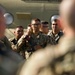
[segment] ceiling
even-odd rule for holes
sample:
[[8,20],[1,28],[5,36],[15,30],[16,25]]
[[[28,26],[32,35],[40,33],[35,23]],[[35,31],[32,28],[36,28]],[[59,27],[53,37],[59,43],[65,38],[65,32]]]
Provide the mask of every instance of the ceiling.
[[31,3],[25,2],[21,0],[0,0],[0,4],[4,6],[6,9],[11,9],[11,10],[15,9],[13,10],[18,9],[16,10],[20,9],[29,8],[35,8],[33,7],[38,8],[46,7],[48,9],[52,9],[49,7],[52,7],[56,9],[57,8],[59,4],[57,3],[54,4],[54,5],[51,3]]

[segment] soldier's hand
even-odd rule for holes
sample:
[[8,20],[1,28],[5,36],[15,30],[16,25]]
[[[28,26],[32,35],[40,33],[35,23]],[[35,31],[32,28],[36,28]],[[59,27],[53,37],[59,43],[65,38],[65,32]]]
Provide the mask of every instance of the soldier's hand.
[[31,34],[31,32],[27,32],[26,34],[30,36]]
[[13,45],[11,46],[13,51],[18,52],[19,52],[19,51],[16,45]]

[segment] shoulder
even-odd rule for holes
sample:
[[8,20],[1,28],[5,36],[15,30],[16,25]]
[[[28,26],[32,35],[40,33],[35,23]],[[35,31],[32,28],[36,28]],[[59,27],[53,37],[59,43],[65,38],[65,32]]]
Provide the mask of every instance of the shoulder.
[[0,44],[3,44],[4,43],[0,38]]
[[41,32],[39,32],[39,35],[45,37],[47,37],[47,35]]
[[3,49],[6,48],[6,47],[3,41],[1,39],[0,41],[0,49],[3,48]]
[[0,40],[6,44],[7,43],[8,45],[9,41],[8,38],[5,36]]
[[4,42],[9,42],[8,38],[5,36],[3,39]]
[[44,41],[47,40],[45,41],[49,40],[49,39],[48,35],[47,35],[43,33],[40,35],[40,38],[44,39]]

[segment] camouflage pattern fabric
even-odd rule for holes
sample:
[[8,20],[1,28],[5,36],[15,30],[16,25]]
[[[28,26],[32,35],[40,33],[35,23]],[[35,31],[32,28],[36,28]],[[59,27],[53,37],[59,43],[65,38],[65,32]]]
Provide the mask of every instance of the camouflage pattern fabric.
[[11,46],[13,50],[14,51],[18,53],[25,58],[25,44],[21,47],[19,47],[18,43],[19,45],[19,43],[17,39],[16,38],[13,38],[9,39],[11,43]]
[[12,49],[11,46],[10,42],[6,36],[4,36],[1,40],[5,45],[8,49]]
[[0,40],[0,75],[16,75],[19,67],[21,63],[23,60],[23,58],[19,56],[19,55],[11,50],[11,48],[9,51],[9,47],[8,49],[5,44],[4,45],[3,41]]
[[64,37],[60,40],[59,44],[58,44],[55,46],[49,46],[44,49],[42,49],[32,55],[30,59],[24,64],[23,68],[20,73],[20,75],[75,75],[75,36],[74,38]]
[[50,36],[54,39],[57,44],[58,44],[58,43],[60,39],[63,35],[63,31],[62,33],[61,31],[57,34],[55,36],[51,30],[48,34],[48,36]]
[[[29,36],[27,35],[23,35],[19,40],[19,44],[20,48],[24,43],[25,45],[25,41],[26,43],[25,50],[26,48],[25,52],[26,50],[26,55],[28,55],[27,57],[34,52],[38,49],[36,49],[34,48],[38,45],[39,46],[41,46],[41,48],[47,47],[45,46],[49,44],[53,45],[54,43],[52,40],[52,38],[50,38],[46,35],[41,32],[39,32],[38,35],[33,34]],[[29,52],[29,55],[28,54]]]

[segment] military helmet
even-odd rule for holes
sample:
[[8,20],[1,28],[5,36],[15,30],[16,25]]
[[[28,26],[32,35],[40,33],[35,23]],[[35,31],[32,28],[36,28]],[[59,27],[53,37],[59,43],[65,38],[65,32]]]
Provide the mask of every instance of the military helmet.
[[53,15],[51,18],[51,24],[52,22],[53,21],[59,19],[59,15]]

